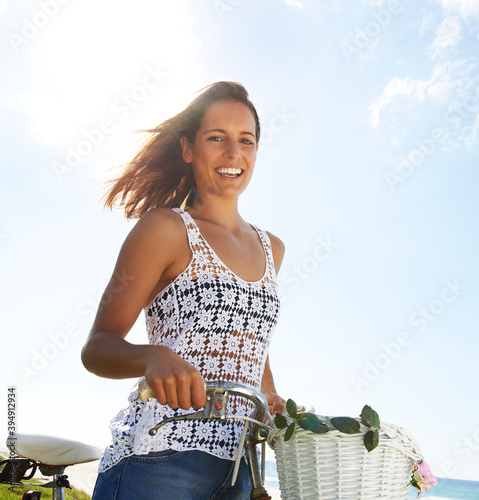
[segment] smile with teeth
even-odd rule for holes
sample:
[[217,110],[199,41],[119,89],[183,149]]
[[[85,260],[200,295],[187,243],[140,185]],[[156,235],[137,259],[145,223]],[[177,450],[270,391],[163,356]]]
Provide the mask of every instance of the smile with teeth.
[[227,177],[236,177],[240,176],[243,172],[244,171],[242,168],[234,167],[221,167],[214,170],[221,175]]

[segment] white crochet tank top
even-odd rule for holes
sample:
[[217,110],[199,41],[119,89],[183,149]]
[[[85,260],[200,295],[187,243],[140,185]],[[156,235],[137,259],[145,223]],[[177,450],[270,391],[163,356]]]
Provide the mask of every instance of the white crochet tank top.
[[[266,263],[263,278],[254,282],[248,282],[235,275],[219,258],[201,234],[195,222],[187,212],[174,208],[184,221],[192,254],[192,258],[187,268],[156,296],[145,309],[147,331],[150,344],[167,346],[199,370],[204,380],[235,381],[260,389],[270,339],[279,316],[279,305],[276,276],[270,240],[266,233],[254,225],[264,248]],[[195,410],[174,410],[151,399],[141,402],[137,396],[138,381],[130,392],[129,403],[111,422],[112,443],[105,451],[100,461],[99,472],[105,471],[124,457],[169,449],[182,450],[201,450],[221,458],[235,460],[243,423],[237,420],[224,423],[216,420],[198,420],[173,422],[161,427],[154,438],[147,433],[149,429],[165,418],[193,412]],[[228,412],[243,415],[250,415],[253,405],[240,397],[230,399]]]

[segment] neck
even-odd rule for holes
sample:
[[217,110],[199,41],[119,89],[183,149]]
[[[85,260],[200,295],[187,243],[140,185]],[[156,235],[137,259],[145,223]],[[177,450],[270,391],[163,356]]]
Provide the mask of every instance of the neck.
[[245,223],[238,212],[238,198],[201,197],[199,195],[188,210],[188,211],[193,218],[203,220],[227,227],[232,230],[237,229]]

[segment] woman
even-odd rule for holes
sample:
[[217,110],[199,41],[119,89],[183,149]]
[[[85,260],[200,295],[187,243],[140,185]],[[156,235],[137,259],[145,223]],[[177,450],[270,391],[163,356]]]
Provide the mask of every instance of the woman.
[[[233,82],[217,82],[204,89],[187,108],[152,131],[150,138],[122,174],[114,180],[106,196],[106,206],[123,205],[127,218],[140,218],[122,246],[114,272],[102,299],[94,324],[82,353],[82,360],[88,370],[100,376],[112,378],[145,377],[158,398],[140,402],[135,386],[129,396],[129,404],[111,423],[113,441],[103,454],[93,498],[98,500],[248,498],[251,488],[246,464],[243,458],[236,484],[231,487],[231,475],[241,430],[239,423],[211,421],[178,421],[163,426],[154,438],[147,431],[164,418],[188,413],[205,405],[206,397],[203,380],[233,380],[260,389],[266,397],[272,414],[283,409],[284,400],[277,395],[267,356],[269,341],[279,313],[276,278],[284,253],[284,246],[278,238],[244,221],[238,212],[238,198],[247,186],[253,173],[260,134],[258,115],[243,86]],[[150,345],[132,345],[124,339],[144,308]],[[239,397],[229,410],[246,416],[252,409]]]

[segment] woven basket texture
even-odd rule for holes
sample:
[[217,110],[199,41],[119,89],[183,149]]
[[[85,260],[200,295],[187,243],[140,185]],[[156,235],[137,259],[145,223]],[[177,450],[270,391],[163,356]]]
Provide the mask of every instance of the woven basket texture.
[[382,422],[378,447],[368,453],[362,440],[367,429],[361,425],[360,433],[349,435],[334,430],[320,435],[301,429],[298,425],[290,441],[284,442],[284,430],[280,431],[273,426],[268,438],[269,443],[275,453],[281,493],[281,498],[290,500],[297,499],[348,499],[361,500],[382,498],[393,499],[406,499],[414,465],[420,462],[422,458],[419,447],[407,430]]

